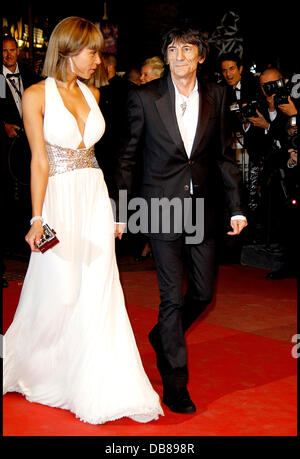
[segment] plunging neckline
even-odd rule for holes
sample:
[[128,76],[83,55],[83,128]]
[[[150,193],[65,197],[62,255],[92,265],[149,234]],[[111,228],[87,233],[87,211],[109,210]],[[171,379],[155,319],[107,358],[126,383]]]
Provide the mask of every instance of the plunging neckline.
[[[83,91],[82,90],[79,80],[77,80],[77,84],[86,102],[90,109],[85,121],[84,126],[83,133],[82,135],[76,118],[73,114],[66,106],[63,99],[61,94],[60,94],[55,78],[54,80],[55,86],[58,94],[63,106],[67,112],[68,113],[69,113],[75,122],[76,124],[77,129],[81,138],[79,145],[76,149],[85,149],[86,147],[84,140],[84,137],[88,120],[89,117],[92,111],[92,109]],[[79,147],[81,144],[85,145],[81,148],[79,148]]]

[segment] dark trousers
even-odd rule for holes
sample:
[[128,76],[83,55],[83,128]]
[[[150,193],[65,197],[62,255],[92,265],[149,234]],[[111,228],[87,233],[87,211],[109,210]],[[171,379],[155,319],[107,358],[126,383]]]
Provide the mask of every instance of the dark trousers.
[[[180,370],[187,373],[187,359],[186,346],[184,334],[189,327],[212,299],[214,279],[214,239],[208,239],[197,245],[185,244],[185,237],[183,235],[174,241],[159,240],[151,238],[152,252],[156,263],[161,302],[159,308],[158,324],[154,327],[156,336],[160,341],[160,346],[163,357],[158,365],[161,375]],[[187,283],[187,288],[185,296],[183,291],[184,275],[185,268],[184,261],[186,261]]]

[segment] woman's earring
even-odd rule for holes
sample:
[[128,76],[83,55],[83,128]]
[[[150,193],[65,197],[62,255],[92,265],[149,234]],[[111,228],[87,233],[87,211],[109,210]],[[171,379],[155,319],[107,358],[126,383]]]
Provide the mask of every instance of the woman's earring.
[[73,68],[73,63],[71,57],[69,57],[69,61],[71,69],[72,72],[75,73],[74,66]]

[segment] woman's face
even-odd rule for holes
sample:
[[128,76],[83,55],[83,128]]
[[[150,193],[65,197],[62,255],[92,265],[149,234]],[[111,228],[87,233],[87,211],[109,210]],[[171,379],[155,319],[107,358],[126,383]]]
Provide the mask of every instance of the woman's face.
[[140,80],[141,84],[144,84],[151,81],[156,78],[154,74],[153,73],[152,68],[150,65],[146,64],[147,65],[143,65],[141,69],[141,73]]
[[[79,53],[75,56],[71,57],[71,59],[73,66],[73,72],[78,76],[84,79],[90,79],[95,72],[97,68],[101,61],[101,59],[98,51],[93,49],[85,48]],[[71,65],[69,63],[71,71]]]

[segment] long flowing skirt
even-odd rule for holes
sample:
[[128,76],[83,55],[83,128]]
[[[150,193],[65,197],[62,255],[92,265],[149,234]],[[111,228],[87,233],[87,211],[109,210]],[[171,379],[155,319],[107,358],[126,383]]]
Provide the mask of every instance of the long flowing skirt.
[[49,177],[43,211],[44,220],[56,231],[60,243],[45,253],[32,253],[15,317],[4,338],[4,393],[11,391],[20,392],[30,401],[69,410],[83,421],[94,424],[98,424],[128,416],[138,422],[148,422],[163,414],[158,395],[153,389],[144,370],[126,310],[115,255],[113,213],[101,169],[86,168]]

